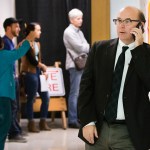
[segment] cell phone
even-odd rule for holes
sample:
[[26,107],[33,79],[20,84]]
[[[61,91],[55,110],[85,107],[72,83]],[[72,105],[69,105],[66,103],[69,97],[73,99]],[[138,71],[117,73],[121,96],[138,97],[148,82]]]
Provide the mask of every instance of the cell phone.
[[[140,28],[141,26],[142,33],[144,33],[144,29],[142,24],[143,23],[139,22],[136,27],[136,28]],[[135,35],[133,33],[132,35],[135,41]]]

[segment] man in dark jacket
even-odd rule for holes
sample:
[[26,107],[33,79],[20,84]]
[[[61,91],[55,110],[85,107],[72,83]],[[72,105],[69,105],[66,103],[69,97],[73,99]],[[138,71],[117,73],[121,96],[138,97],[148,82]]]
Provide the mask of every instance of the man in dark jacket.
[[150,89],[150,45],[143,42],[143,27],[145,23],[145,18],[143,13],[139,9],[129,6],[120,10],[117,18],[113,20],[116,25],[117,33],[119,38],[105,41],[96,42],[93,46],[90,52],[84,72],[82,76],[80,87],[80,92],[78,102],[78,114],[81,125],[79,133],[79,137],[83,139],[86,143],[85,150],[111,150],[117,149],[124,150],[148,150],[150,147],[150,104],[148,96]]

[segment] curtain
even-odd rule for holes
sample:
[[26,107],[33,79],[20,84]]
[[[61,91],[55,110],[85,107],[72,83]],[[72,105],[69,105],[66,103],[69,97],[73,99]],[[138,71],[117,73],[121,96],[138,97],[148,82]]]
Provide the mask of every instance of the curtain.
[[[65,29],[69,24],[68,17],[68,13],[72,8],[76,8],[80,9],[83,13],[83,24],[81,29],[83,32],[88,42],[90,43],[91,39],[91,0],[17,0],[15,1],[16,11],[16,18],[18,19],[22,19],[26,22],[38,22],[41,24],[42,32],[40,40],[41,44],[42,58],[43,63],[44,63],[49,66],[53,65],[55,61],[60,61],[61,63],[61,68],[63,69],[63,73],[66,92],[66,96],[68,95],[69,87],[69,82],[68,78],[69,76],[68,71],[65,70],[65,65],[66,51],[63,42],[63,33]],[[21,40],[23,37],[23,32],[21,32],[21,35],[18,40]]]

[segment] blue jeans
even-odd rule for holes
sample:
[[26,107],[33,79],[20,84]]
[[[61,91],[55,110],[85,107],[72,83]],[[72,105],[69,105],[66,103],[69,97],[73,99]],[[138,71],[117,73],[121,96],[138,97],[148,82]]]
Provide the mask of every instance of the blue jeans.
[[10,136],[7,138],[12,138],[17,135],[20,134],[21,134],[22,130],[19,124],[18,118],[19,106],[19,83],[18,78],[15,78],[15,83],[16,95],[16,99],[11,101],[11,106],[12,116],[12,120],[11,125],[10,127],[8,136]]
[[74,68],[70,68],[69,70],[70,76],[70,89],[68,101],[68,124],[73,124],[78,122],[77,113],[77,102],[79,91],[79,87],[81,78],[83,71],[78,71]]
[[13,101],[9,98],[5,97],[0,97],[0,150],[4,150],[4,147],[6,139],[11,123],[11,116],[12,118],[11,114],[12,116],[11,111],[11,101]]
[[50,97],[48,92],[41,92],[40,87],[41,87],[40,84],[40,80],[39,76],[40,74],[40,70],[37,69],[37,71],[34,75],[34,73],[31,73],[27,72],[24,77],[25,91],[27,95],[27,108],[26,106],[27,112],[27,118],[30,120],[34,118],[33,108],[33,104],[36,98],[36,97],[37,91],[40,96],[42,101],[42,103],[40,109],[40,117],[43,119],[47,118],[49,102],[49,99]]

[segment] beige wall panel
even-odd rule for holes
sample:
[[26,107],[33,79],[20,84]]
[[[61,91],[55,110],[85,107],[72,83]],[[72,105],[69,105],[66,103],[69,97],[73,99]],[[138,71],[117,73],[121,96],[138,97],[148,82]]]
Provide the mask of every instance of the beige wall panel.
[[91,37],[92,43],[96,41],[101,40],[109,39],[110,37],[110,0],[92,0],[91,3],[92,4],[91,8],[92,12],[91,17]]

